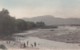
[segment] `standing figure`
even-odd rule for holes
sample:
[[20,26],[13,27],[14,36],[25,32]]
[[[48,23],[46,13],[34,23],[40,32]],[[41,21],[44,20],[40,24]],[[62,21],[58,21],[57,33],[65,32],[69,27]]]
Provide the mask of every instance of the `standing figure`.
[[37,44],[36,43],[35,41],[34,44],[35,48]]
[[27,46],[28,46],[29,42],[28,40],[27,42]]
[[26,44],[24,42],[23,47],[24,48],[26,48]]
[[31,47],[33,47],[33,44],[31,44]]

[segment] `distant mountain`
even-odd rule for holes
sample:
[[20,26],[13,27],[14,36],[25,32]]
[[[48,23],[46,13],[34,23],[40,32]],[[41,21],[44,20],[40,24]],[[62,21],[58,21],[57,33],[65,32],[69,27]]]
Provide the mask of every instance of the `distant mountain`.
[[64,25],[75,24],[80,24],[80,18],[57,18],[53,16],[49,15],[44,15],[46,16],[39,16],[31,18],[22,18],[26,21],[27,21],[39,22],[40,21],[45,22],[45,24],[50,25],[61,25],[66,24]]

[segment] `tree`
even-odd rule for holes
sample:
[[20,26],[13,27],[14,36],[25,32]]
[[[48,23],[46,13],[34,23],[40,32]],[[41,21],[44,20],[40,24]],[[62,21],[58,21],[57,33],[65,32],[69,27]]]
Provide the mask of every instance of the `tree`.
[[43,22],[36,22],[36,26],[39,27],[44,27],[45,25],[45,23]]
[[1,12],[0,10],[0,33],[1,37],[3,35],[11,35],[16,32],[21,32],[26,30],[31,29],[38,27],[38,28],[46,26],[45,25],[45,23],[43,22],[38,22],[36,23],[27,21],[27,22],[21,19],[16,19],[13,17],[9,15],[9,11],[5,9],[4,8]]
[[26,21],[25,21],[21,19],[17,19],[16,22],[16,26],[18,31],[23,31],[27,29],[27,25]]
[[32,29],[36,27],[36,24],[33,22],[28,21],[26,22],[27,24],[27,29]]
[[0,12],[0,34],[1,34],[5,35],[3,34],[8,35],[9,32],[11,34],[15,29],[15,18],[10,16],[8,10],[4,9],[1,11]]

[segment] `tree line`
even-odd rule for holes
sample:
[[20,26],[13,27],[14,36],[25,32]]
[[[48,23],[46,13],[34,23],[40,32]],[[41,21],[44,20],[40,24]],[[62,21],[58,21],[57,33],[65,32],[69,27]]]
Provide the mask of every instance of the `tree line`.
[[14,17],[10,16],[9,11],[6,9],[2,9],[2,11],[0,11],[0,35],[11,35],[15,33],[20,32],[31,29],[44,27],[45,25],[45,23],[43,22],[36,22],[36,23],[29,21],[25,21],[21,19],[17,19]]

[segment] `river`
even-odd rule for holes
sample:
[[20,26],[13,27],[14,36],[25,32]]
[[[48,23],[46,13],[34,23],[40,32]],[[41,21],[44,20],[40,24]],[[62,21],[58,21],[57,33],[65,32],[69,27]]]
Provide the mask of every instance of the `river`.
[[[33,34],[38,33],[36,34],[47,33],[48,32],[49,33],[53,30],[55,29],[36,29],[38,30],[34,30],[26,31],[22,33],[20,33],[13,35],[13,38],[15,38],[15,41],[11,41],[8,45],[6,41],[1,41],[0,44],[5,44],[3,45],[7,46],[8,49],[15,48],[19,49],[18,50],[22,47],[20,46],[25,43],[26,44],[26,48],[39,48],[39,49],[43,48],[41,49],[46,48],[46,50],[49,49],[54,50],[52,49],[59,50],[57,49],[61,50],[59,49],[63,50],[61,49],[66,50],[68,49],[69,50],[73,49],[71,50],[79,50],[80,48],[79,44],[66,43],[62,42],[54,41],[46,39],[40,38],[36,36],[37,37],[31,36],[26,36],[29,34]],[[34,43],[36,43],[36,46],[34,46]],[[28,41],[28,46],[27,44]],[[33,45],[33,46],[32,47],[32,45]]]

